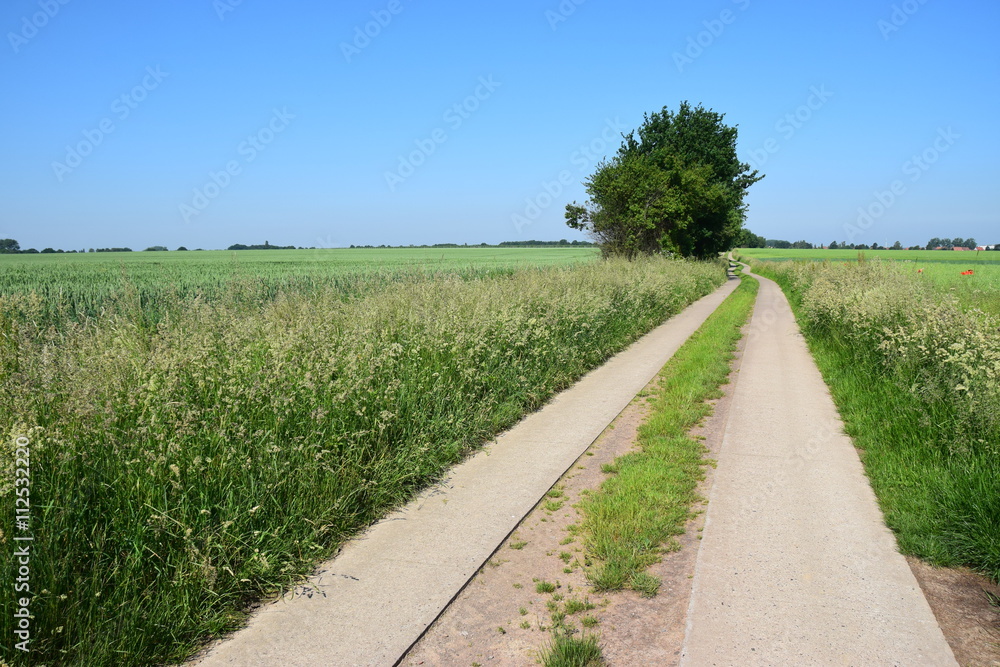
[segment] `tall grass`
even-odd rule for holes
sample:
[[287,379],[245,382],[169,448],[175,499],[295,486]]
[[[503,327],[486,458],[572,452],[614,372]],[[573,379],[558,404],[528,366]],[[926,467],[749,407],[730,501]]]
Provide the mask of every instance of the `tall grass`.
[[754,269],[779,281],[790,298],[855,444],[863,450],[863,460],[890,527],[896,532],[900,549],[940,565],[968,565],[1000,581],[1000,317],[963,306],[945,292],[879,262],[863,261],[852,264],[762,263]]
[[[13,447],[17,436],[31,439],[34,553],[31,564],[32,652],[27,656],[12,649],[11,623],[2,624],[2,659],[15,664],[146,665],[181,660],[204,639],[234,626],[248,603],[290,583],[349,536],[401,502],[471,450],[651,328],[724,280],[719,265],[649,260],[510,272],[490,277],[447,274],[383,281],[348,298],[336,289],[277,291],[266,299],[254,291],[216,300],[175,296],[152,317],[136,293],[123,293],[98,316],[51,322],[43,301],[31,294],[0,297],[0,430],[9,448],[0,464],[0,506],[7,517],[13,515]],[[13,544],[5,534],[0,563],[7,573],[13,569]],[[0,612],[9,620],[14,596],[5,578]]]

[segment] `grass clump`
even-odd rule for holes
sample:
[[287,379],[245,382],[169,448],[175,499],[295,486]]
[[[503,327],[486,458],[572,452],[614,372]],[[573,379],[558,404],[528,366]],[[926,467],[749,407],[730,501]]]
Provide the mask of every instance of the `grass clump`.
[[691,428],[711,412],[706,400],[720,396],[719,386],[725,382],[730,370],[729,364],[755,300],[757,281],[747,278],[674,356],[661,372],[658,388],[654,392],[649,416],[639,431],[639,450],[618,458],[605,469],[614,474],[581,503],[588,552],[598,562],[587,575],[597,590],[617,590],[628,588],[649,596],[655,595],[661,582],[643,571],[657,560],[661,552],[677,548],[673,537],[682,533],[684,524],[691,516],[691,506],[698,499],[694,489],[703,477],[704,445],[686,435]]
[[598,639],[595,635],[585,635],[580,637],[560,632],[554,635],[549,645],[544,651],[541,657],[542,662],[545,667],[600,667],[605,663]]
[[556,584],[550,582],[544,581],[540,581],[536,583],[536,592],[540,594],[553,593],[557,588]]

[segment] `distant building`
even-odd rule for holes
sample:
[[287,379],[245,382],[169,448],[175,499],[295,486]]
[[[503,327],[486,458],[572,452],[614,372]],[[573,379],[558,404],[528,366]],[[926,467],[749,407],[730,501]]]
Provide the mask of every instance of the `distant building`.
[[953,249],[955,251],[970,251],[970,248],[964,247],[955,246]]

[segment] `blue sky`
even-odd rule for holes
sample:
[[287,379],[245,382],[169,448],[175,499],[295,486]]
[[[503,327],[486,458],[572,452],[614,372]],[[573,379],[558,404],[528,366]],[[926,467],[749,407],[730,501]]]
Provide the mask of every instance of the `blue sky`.
[[484,4],[385,0],[344,3],[244,0],[121,1],[9,0],[0,10],[3,149],[0,178],[0,237],[18,239],[23,247],[169,246],[220,248],[236,242],[333,247],[355,244],[493,243],[505,240],[585,238],[564,226],[564,204],[586,199],[582,181],[648,113],[687,100],[725,114],[727,123],[739,126],[739,153],[767,176],[750,190],[748,228],[772,239],[923,244],[931,237],[973,236],[982,243],[1000,242],[997,205],[1000,145],[1000,2],[982,0],[810,3],[784,1],[728,0],[694,3],[525,0]]

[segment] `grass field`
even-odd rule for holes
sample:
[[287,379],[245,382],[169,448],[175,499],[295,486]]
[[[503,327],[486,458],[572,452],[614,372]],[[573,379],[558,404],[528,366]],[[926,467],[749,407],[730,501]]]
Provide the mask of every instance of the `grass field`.
[[32,293],[39,297],[34,309],[54,322],[98,315],[111,302],[132,296],[152,321],[158,321],[166,304],[196,296],[210,301],[240,299],[248,303],[271,300],[277,293],[335,290],[347,296],[391,282],[443,272],[470,277],[496,275],[527,267],[571,265],[596,260],[600,252],[593,248],[420,248],[208,251],[48,254],[0,254],[0,298]]
[[[752,261],[754,270],[779,282],[789,299],[851,436],[857,446],[888,523],[903,551],[943,566],[970,566],[1000,581],[1000,395],[1000,291],[996,265],[977,265],[972,276],[960,274],[967,264],[947,259],[935,264],[878,261],[868,258],[851,262]],[[810,260],[825,251],[800,251]]]
[[846,250],[740,249],[734,252],[747,260],[782,262],[794,261],[831,262],[857,262],[860,255],[866,261],[876,261],[888,263],[903,275],[910,275],[936,288],[943,294],[955,297],[965,308],[977,308],[1000,314],[1000,252],[988,251],[977,252],[933,251],[870,251]]
[[[655,260],[632,263],[595,261],[591,252],[514,250],[484,255],[486,266],[472,262],[474,250],[451,253],[451,268],[410,261],[397,270],[368,267],[311,273],[291,260],[283,260],[313,282],[287,282],[279,250],[255,254],[238,280],[214,264],[186,264],[191,293],[158,289],[156,271],[115,284],[94,316],[69,307],[59,291],[44,297],[28,288],[0,290],[0,424],[7,451],[0,465],[0,512],[14,517],[16,444],[30,448],[32,652],[15,651],[12,623],[0,629],[0,659],[11,664],[148,665],[182,660],[200,642],[238,623],[247,604],[290,583],[353,534],[439,476],[445,468],[724,279],[722,264]],[[102,271],[120,258],[59,256],[38,263],[24,278],[30,284],[59,285],[64,260],[81,260]],[[0,612],[12,619],[15,596],[9,576],[0,587]],[[15,572],[14,544],[5,531],[0,567]],[[213,298],[204,297],[198,278],[221,286]],[[22,266],[36,258],[15,257],[3,266]],[[156,265],[144,256],[125,270]]]

